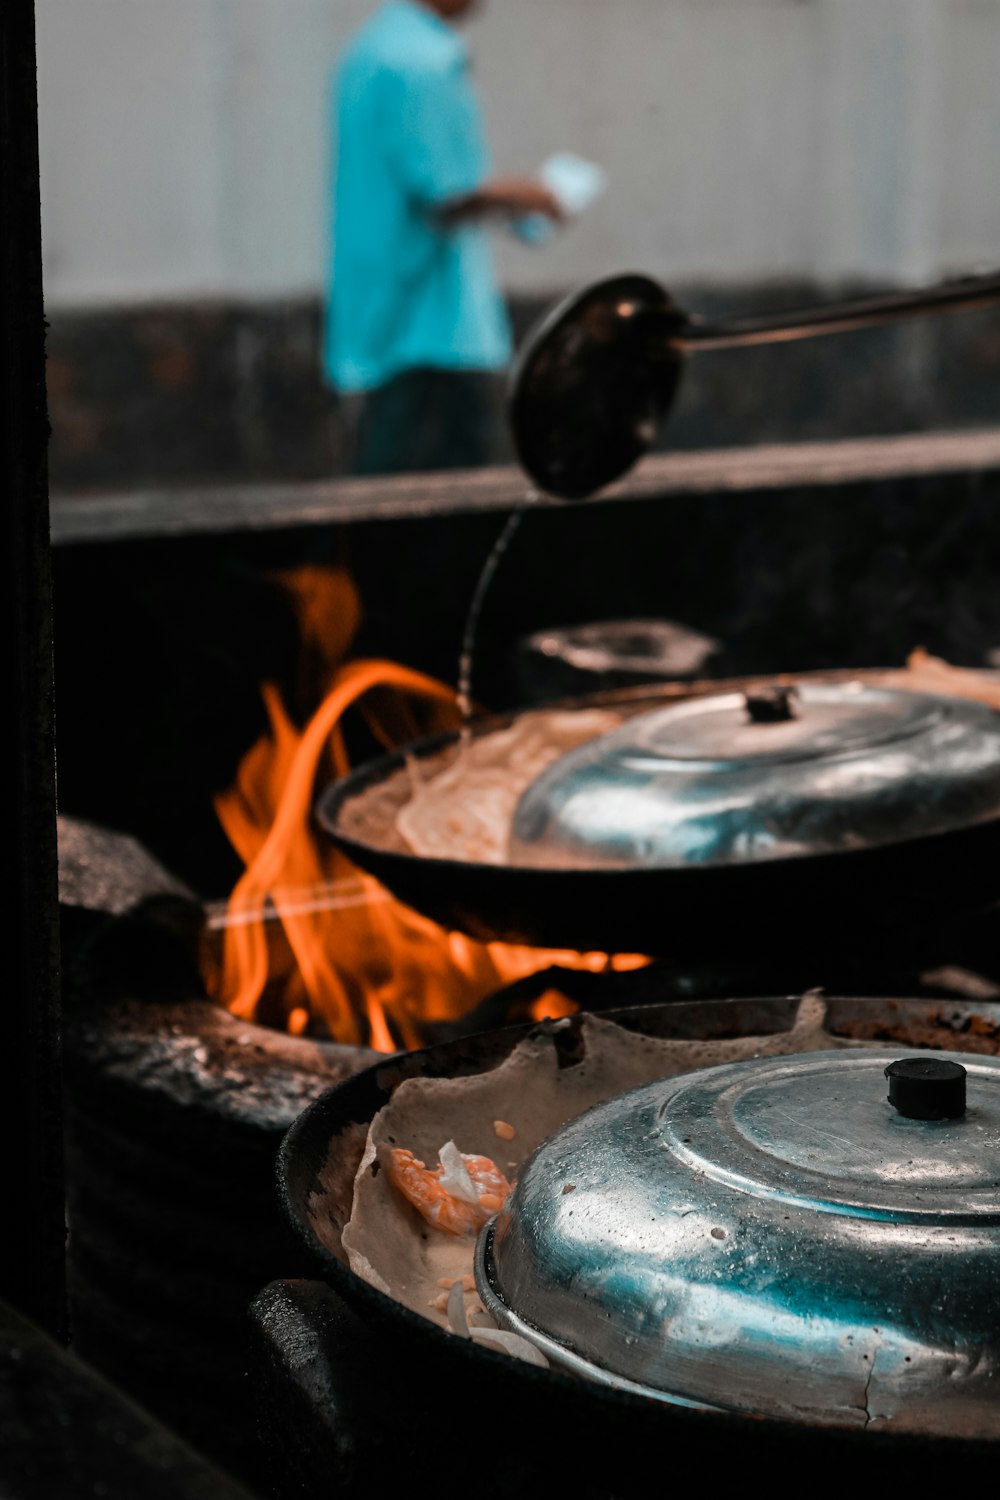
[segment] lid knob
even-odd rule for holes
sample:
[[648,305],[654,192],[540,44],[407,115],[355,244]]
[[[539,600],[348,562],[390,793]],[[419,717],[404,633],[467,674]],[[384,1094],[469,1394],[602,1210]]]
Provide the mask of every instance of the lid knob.
[[925,1120],[954,1119],[964,1115],[966,1108],[966,1069],[960,1064],[934,1058],[912,1057],[895,1061],[885,1068],[884,1074],[889,1080],[888,1100],[904,1117]]
[[798,717],[796,706],[797,694],[794,686],[781,684],[762,684],[746,691],[744,698],[749,720],[755,723],[767,723],[786,722]]

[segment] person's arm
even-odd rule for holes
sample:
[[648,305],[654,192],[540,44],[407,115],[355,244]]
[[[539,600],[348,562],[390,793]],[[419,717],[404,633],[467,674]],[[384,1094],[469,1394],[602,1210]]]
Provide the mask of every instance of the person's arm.
[[560,221],[565,216],[556,198],[544,184],[533,178],[498,178],[487,182],[474,191],[448,200],[437,207],[436,216],[440,221],[449,226],[480,219],[494,214],[518,217],[539,213],[553,221]]
[[386,132],[387,154],[409,197],[421,206],[432,221],[447,228],[495,215],[517,218],[540,214],[554,221],[564,217],[555,196],[536,178],[495,178],[488,175],[488,158],[478,104],[463,68],[455,67],[436,71],[412,70],[385,77],[386,100],[382,118]]

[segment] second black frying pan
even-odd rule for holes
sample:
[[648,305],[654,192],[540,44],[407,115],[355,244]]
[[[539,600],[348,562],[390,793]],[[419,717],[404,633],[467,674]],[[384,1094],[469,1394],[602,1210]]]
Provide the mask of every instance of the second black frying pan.
[[[339,1243],[369,1123],[404,1081],[417,1077],[454,1079],[488,1071],[502,1062],[531,1027],[514,1026],[384,1060],[323,1094],[292,1124],[277,1161],[279,1195],[286,1216],[324,1282],[294,1284],[321,1293],[325,1283],[361,1321],[380,1357],[372,1399],[380,1419],[375,1455],[379,1472],[365,1471],[355,1494],[392,1494],[431,1471],[455,1476],[482,1500],[571,1495],[582,1500],[643,1500],[651,1492],[651,1474],[662,1473],[668,1491],[699,1471],[716,1488],[740,1491],[747,1473],[817,1473],[821,1465],[898,1487],[961,1475],[972,1484],[994,1475],[1000,1444],[864,1428],[847,1429],[673,1406],[523,1363],[447,1333],[356,1275]],[[990,1034],[997,1022],[997,1006],[961,1002],[947,1009],[923,1001],[829,1000],[826,1024],[836,1035],[891,1038],[904,1051],[930,1046],[953,1050],[959,1037]],[[335,1479],[355,1454],[344,1442],[330,1388],[335,1372],[344,1387],[342,1323],[329,1317],[312,1321],[299,1353],[317,1400],[306,1429],[292,1425],[295,1461],[316,1476],[310,1495],[339,1493]],[[647,1035],[676,1038],[763,1035],[788,1029],[796,1001],[765,1000],[656,1004],[609,1014],[619,1025]],[[571,1018],[558,1032],[558,1051],[567,1064],[578,1058],[579,1018]],[[349,1374],[351,1396],[359,1402],[367,1373],[363,1364]],[[303,1422],[302,1391],[297,1387],[288,1419]]]

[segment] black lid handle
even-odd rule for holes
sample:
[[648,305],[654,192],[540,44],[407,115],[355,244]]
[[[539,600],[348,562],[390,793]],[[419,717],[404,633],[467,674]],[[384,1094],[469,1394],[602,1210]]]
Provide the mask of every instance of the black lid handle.
[[778,684],[761,684],[747,690],[744,695],[744,701],[749,720],[755,723],[766,723],[787,722],[798,717],[796,706],[798,695],[794,685]]
[[888,1100],[904,1117],[923,1120],[955,1119],[964,1115],[966,1108],[966,1069],[960,1064],[930,1057],[910,1057],[893,1062],[883,1071],[889,1082]]

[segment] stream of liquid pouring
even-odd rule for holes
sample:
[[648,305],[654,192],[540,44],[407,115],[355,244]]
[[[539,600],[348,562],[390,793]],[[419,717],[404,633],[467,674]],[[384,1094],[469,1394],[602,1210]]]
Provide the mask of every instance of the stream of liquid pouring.
[[539,497],[538,490],[528,490],[519,507],[508,516],[483,566],[474,589],[464,625],[458,668],[457,699],[462,722],[461,737],[463,743],[467,741],[472,710],[471,690],[477,630],[483,606],[497,568],[521,522],[525,512]]

